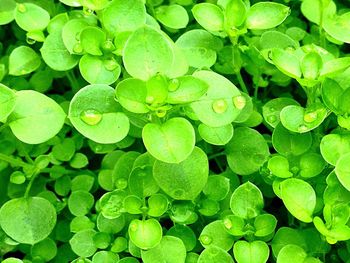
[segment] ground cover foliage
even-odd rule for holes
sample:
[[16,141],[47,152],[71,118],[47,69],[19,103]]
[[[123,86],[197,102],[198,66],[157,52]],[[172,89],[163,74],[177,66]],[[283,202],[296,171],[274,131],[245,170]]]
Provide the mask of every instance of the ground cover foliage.
[[327,0],[286,0],[282,1],[212,0],[203,1],[187,0],[0,0],[0,260],[5,263],[33,262],[154,263],[293,263],[350,262],[350,55],[350,2]]

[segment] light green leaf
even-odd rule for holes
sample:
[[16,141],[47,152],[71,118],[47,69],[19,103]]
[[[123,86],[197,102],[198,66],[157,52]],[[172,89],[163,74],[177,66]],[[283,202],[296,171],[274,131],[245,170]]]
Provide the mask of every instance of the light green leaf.
[[207,182],[209,171],[209,166],[206,154],[199,148],[195,147],[193,151],[186,159],[179,163],[167,163],[157,160],[154,164],[153,171],[153,175],[160,188],[167,194],[173,198],[179,200],[193,200],[200,194]]
[[38,69],[41,63],[41,61],[40,57],[32,48],[25,46],[19,46],[12,51],[9,58],[9,74],[16,76],[19,76],[28,74]]
[[17,138],[22,141],[29,144],[37,144],[42,143],[52,138],[60,131],[63,126],[66,116],[65,112],[63,110],[55,101],[41,93],[30,90],[24,90],[16,92],[16,105],[10,116],[8,118],[9,125],[12,131]]
[[160,6],[155,9],[155,18],[166,27],[174,29],[178,29],[185,28],[187,25],[189,21],[189,17],[186,10],[183,6],[175,4],[173,4],[166,6],[167,5]]
[[3,0],[0,7],[0,25],[5,25],[13,21],[16,8],[16,2],[13,0]]
[[269,249],[268,245],[264,242],[259,240],[251,242],[240,240],[241,241],[237,241],[234,245],[233,252],[235,258],[238,263],[266,263],[269,257]]
[[38,197],[30,197],[28,198],[21,198],[13,199],[5,203],[0,210],[0,226],[8,236],[20,243],[33,245],[47,238],[55,226],[56,222],[56,211],[52,204],[44,198]]
[[49,23],[50,19],[50,16],[48,12],[44,9],[37,5],[30,3],[20,3],[19,5],[18,3],[15,12],[15,20],[19,27],[26,31],[30,32],[33,31],[42,31],[46,28]]
[[162,229],[160,223],[155,219],[142,220],[134,219],[135,220],[131,221],[128,229],[129,236],[132,242],[138,247],[142,249],[150,249],[156,247],[161,242],[162,236]]
[[195,5],[192,9],[192,12],[194,17],[199,24],[205,29],[209,31],[217,32],[225,30],[224,29],[224,15],[222,10],[216,5],[209,3],[200,3]]
[[213,245],[212,245],[203,250],[200,255],[198,259],[198,263],[234,263],[233,259],[232,258],[229,253],[228,253],[223,249],[217,246]]
[[1,122],[5,122],[7,118],[11,113],[14,110],[16,102],[16,96],[14,91],[6,86],[2,84],[0,84],[0,106],[1,104],[0,113],[0,120]]
[[214,145],[226,145],[231,139],[233,137],[234,131],[232,124],[228,124],[224,126],[218,127],[211,127],[204,124],[200,124],[198,127],[198,131],[201,137],[207,142]]
[[335,172],[340,182],[346,189],[350,191],[350,168],[349,164],[350,158],[350,153],[346,153],[340,157],[336,163]]

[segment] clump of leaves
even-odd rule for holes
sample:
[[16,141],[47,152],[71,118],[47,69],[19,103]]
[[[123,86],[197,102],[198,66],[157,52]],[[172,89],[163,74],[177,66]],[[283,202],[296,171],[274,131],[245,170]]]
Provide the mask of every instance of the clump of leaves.
[[350,57],[348,52],[350,41],[350,6],[347,1],[327,0],[250,1],[246,0],[58,0],[0,0],[0,261],[6,263],[76,262],[109,263],[266,263],[350,262]]

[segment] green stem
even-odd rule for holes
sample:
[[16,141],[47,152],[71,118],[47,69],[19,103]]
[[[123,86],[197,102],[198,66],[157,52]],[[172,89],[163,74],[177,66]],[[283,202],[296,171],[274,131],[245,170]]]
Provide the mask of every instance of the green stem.
[[78,91],[80,88],[79,83],[78,83],[74,74],[73,71],[68,71],[67,73],[66,71],[66,76],[73,90],[74,91]]
[[244,92],[248,94],[249,94],[248,91],[247,87],[243,79],[240,71],[237,71],[236,74],[238,81],[240,86],[243,91]]
[[323,28],[323,21],[324,11],[323,0],[319,0],[320,8],[320,12],[319,31],[320,43],[321,47],[325,48],[326,42],[325,36]]
[[257,101],[258,97],[258,91],[259,87],[260,86],[256,85],[254,87],[254,97]]
[[24,162],[21,160],[16,159],[10,156],[8,156],[4,154],[0,153],[0,160],[4,161],[14,166],[20,166],[24,168],[31,167],[33,166],[29,164],[25,162]]
[[209,160],[216,159],[214,158],[219,157],[225,155],[225,151],[221,151],[223,152],[216,153],[209,156],[208,157]]
[[34,171],[28,184],[26,188],[26,190],[24,194],[24,198],[27,198],[29,195],[30,190],[33,184],[35,179],[40,172],[36,170],[37,171]]
[[59,171],[55,170],[51,168],[43,168],[45,169],[41,169],[40,172],[43,173],[52,173],[52,172],[56,173],[58,172],[64,174],[73,174],[77,172],[78,171],[65,169],[63,171],[63,169]]
[[220,159],[219,161],[216,157],[215,159],[216,163],[217,164],[219,169],[220,169],[221,172],[224,172],[225,170],[220,163]]

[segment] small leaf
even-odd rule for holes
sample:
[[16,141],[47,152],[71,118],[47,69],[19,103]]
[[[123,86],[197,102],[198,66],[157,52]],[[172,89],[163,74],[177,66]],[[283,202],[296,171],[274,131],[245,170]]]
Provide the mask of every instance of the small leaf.
[[161,125],[152,123],[147,124],[143,129],[142,134],[143,141],[149,153],[159,160],[163,162],[172,163],[179,163],[185,160],[192,153],[195,143],[195,135],[193,127],[189,121],[183,118],[177,117],[169,120]]
[[299,63],[299,59],[293,54],[286,51],[282,49],[274,48],[276,49],[272,49],[271,56],[271,60],[280,71],[288,76],[292,77],[293,78],[300,78],[302,73],[300,67]]
[[44,9],[37,5],[30,3],[19,3],[21,4],[17,4],[17,7],[15,13],[15,20],[19,27],[26,31],[30,32],[33,31],[42,31],[46,28],[49,23],[50,19],[50,16],[48,12]]
[[213,221],[205,226],[202,231],[199,237],[199,241],[200,241],[203,247],[208,248],[212,246],[217,246],[226,251],[227,251],[231,249],[234,242],[234,237],[230,234],[227,231],[222,220],[215,220],[217,221]]
[[128,230],[129,235],[132,242],[138,247],[142,249],[150,249],[155,247],[161,242],[162,236],[162,229],[160,223],[155,219],[142,220],[134,219],[132,222],[131,220]]
[[0,226],[6,233],[10,237],[20,243],[32,245],[41,241],[48,237],[56,223],[56,211],[52,204],[44,198],[38,197],[30,197],[28,198],[19,198],[10,200],[3,205],[0,210]]
[[14,20],[14,18],[16,7],[16,2],[13,0],[3,0],[1,5],[0,8],[0,25],[5,25],[9,23]]
[[153,169],[153,175],[159,186],[163,191],[173,198],[179,200],[193,200],[200,194],[207,182],[209,171],[209,166],[207,157],[203,151],[196,146],[193,151],[186,159],[179,163],[167,163],[159,161],[160,160],[155,161]]
[[[350,29],[350,12],[346,12],[341,15],[335,15],[330,18],[326,19],[323,26],[325,30],[329,35],[335,39],[346,43],[350,43],[350,39],[349,35]],[[334,4],[333,0],[330,2]]]
[[281,197],[284,204],[290,213],[300,221],[308,223],[312,222],[312,218],[313,212],[316,206],[316,195],[314,190],[311,185],[301,179],[291,178],[287,179],[280,184],[281,192]]
[[12,51],[9,58],[9,74],[16,76],[19,76],[28,74],[38,69],[41,63],[41,61],[40,57],[32,48],[25,46],[19,46]]
[[175,4],[170,4],[172,5],[165,6],[165,5],[157,7],[155,10],[155,18],[160,21],[163,25],[169,28],[175,29],[179,29],[184,28],[186,27],[189,21],[189,17],[186,10],[183,6]]
[[15,93],[13,90],[2,84],[0,84],[0,102],[1,106],[0,111],[0,120],[1,122],[5,122],[8,116],[11,114],[15,107],[16,102],[16,98]]
[[256,241],[250,242],[244,241],[240,240],[242,241],[238,241],[234,244],[233,253],[235,258],[238,263],[266,263],[269,257],[269,248],[268,246],[265,242],[261,241]]
[[192,8],[192,12],[194,17],[199,24],[205,29],[209,31],[217,32],[225,30],[224,29],[224,15],[222,10],[217,6],[213,4],[209,3],[199,3],[201,4],[197,4]]
[[278,3],[268,2],[260,2],[251,6],[247,14],[246,25],[248,29],[255,29],[259,30],[268,29],[275,27],[281,24],[287,17],[290,13],[290,8],[284,5]]
[[234,263],[234,262],[230,254],[223,249],[217,246],[213,245],[212,245],[203,250],[200,255],[198,259],[198,263]]
[[350,191],[350,169],[349,165],[350,157],[350,153],[346,153],[340,157],[336,163],[335,170],[337,177],[342,185],[349,191]]

